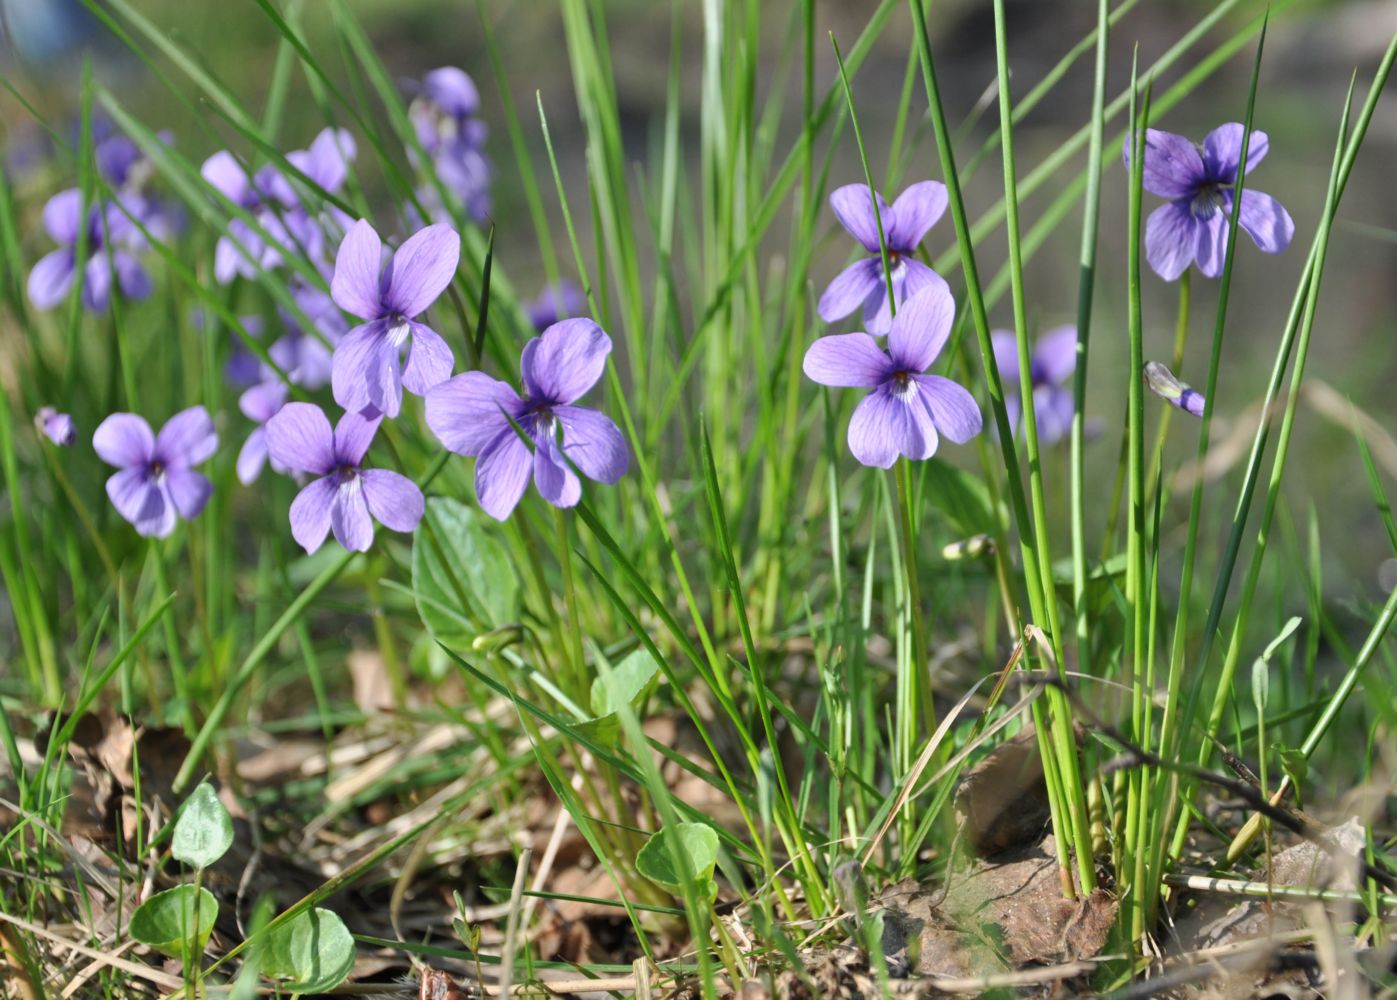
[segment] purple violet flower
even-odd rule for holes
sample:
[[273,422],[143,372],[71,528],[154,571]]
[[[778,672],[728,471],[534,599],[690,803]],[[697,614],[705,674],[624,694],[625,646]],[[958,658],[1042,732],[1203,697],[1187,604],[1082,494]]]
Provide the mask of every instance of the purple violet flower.
[[70,414],[60,412],[51,406],[43,406],[35,414],[35,426],[54,444],[61,447],[70,447],[76,440],[76,427]]
[[361,464],[382,418],[367,419],[357,412],[343,414],[333,432],[323,411],[312,403],[292,402],[285,404],[265,425],[267,450],[273,462],[292,470],[318,476],[300,491],[289,509],[293,538],[310,554],[318,549],[331,529],[337,541],[349,551],[367,551],[374,538],[373,518],[393,531],[412,532],[424,513],[424,498],[418,487],[408,478],[389,470],[361,468]]
[[556,507],[567,508],[579,502],[582,488],[572,466],[590,479],[612,485],[621,478],[628,469],[628,451],[620,431],[608,417],[592,409],[574,405],[600,378],[612,345],[609,336],[592,320],[580,318],[557,322],[525,345],[520,359],[525,395],[522,399],[510,385],[477,371],[466,372],[434,387],[426,396],[426,420],[432,431],[451,452],[476,457],[475,488],[480,507],[496,519],[506,520],[522,497],[531,475],[541,495]]
[[135,240],[135,232],[128,218],[112,203],[89,206],[84,224],[81,192],[75,188],[60,192],[48,200],[43,211],[43,225],[48,234],[60,247],[41,258],[31,271],[28,281],[28,294],[35,308],[49,310],[60,304],[69,292],[78,272],[77,245],[85,223],[87,259],[84,264],[81,299],[84,308],[94,312],[105,311],[110,300],[113,271],[119,288],[127,298],[142,299],[151,293],[151,281],[136,256],[124,248]]
[[889,469],[900,455],[918,461],[934,455],[941,435],[963,444],[981,431],[983,421],[972,394],[950,379],[924,373],[942,350],[950,334],[955,307],[949,288],[940,278],[902,303],[893,318],[886,352],[869,333],[859,332],[821,337],[806,350],[802,370],[810,379],[825,386],[866,388],[871,390],[855,409],[848,428],[848,444],[855,458],[864,465]]
[[[242,485],[250,485],[258,479],[269,455],[264,425],[285,405],[289,390],[285,384],[274,379],[254,385],[243,392],[239,399],[239,408],[246,417],[257,425],[249,435],[239,453],[236,462],[236,474]],[[275,472],[284,474],[288,469],[273,459],[272,467]]]
[[[1146,257],[1152,269],[1168,282],[1178,279],[1192,262],[1207,278],[1219,277],[1223,268],[1244,130],[1241,123],[1227,123],[1209,132],[1200,148],[1181,135],[1150,129],[1146,129],[1143,186],[1152,193],[1171,200],[1151,213],[1146,224]],[[1294,232],[1294,223],[1286,210],[1274,197],[1248,188],[1243,190],[1238,222],[1261,251],[1274,255],[1288,247]],[[1252,130],[1245,173],[1249,173],[1267,154],[1269,142],[1265,132]],[[1128,138],[1124,157],[1129,166],[1130,151]]]
[[545,287],[535,299],[525,305],[525,311],[536,331],[540,332],[562,319],[578,315],[586,309],[587,301],[583,291],[571,280],[563,278],[555,284]]
[[113,413],[94,432],[93,445],[100,458],[119,469],[106,482],[107,493],[116,510],[143,536],[164,538],[173,532],[178,518],[192,520],[203,510],[213,490],[209,480],[193,468],[213,456],[218,442],[212,421],[202,405],[177,412],[154,436],[146,419],[132,413]]
[[[455,357],[439,334],[416,319],[445,291],[454,276],[459,260],[460,240],[456,232],[446,225],[432,225],[411,236],[384,265],[382,241],[368,221],[358,220],[339,247],[331,289],[334,302],[349,313],[368,321],[348,332],[333,354],[332,387],[335,401],[347,411],[360,412],[371,406],[390,418],[399,414],[403,387],[419,396],[450,376]],[[404,346],[408,351],[405,364],[401,358]]]
[[[1075,325],[1056,327],[1038,338],[1031,352],[1030,369],[1036,426],[1040,442],[1048,446],[1063,438],[1070,431],[1074,408],[1072,391],[1067,384],[1075,369],[1078,336]],[[1016,337],[1011,331],[996,330],[991,333],[995,361],[1003,384],[1010,426],[1017,437],[1023,422],[1022,402],[1019,393],[1019,371]]]
[[[893,291],[897,306],[940,278],[932,269],[914,257],[915,251],[929,229],[943,214],[949,202],[945,187],[941,182],[925,181],[910,185],[890,206],[865,184],[849,184],[834,190],[829,201],[841,225],[871,254],[848,267],[829,284],[818,303],[818,313],[825,322],[838,321],[861,307],[867,331],[880,337],[891,329],[892,310],[887,300],[887,282],[884,275],[880,249],[878,218],[881,222],[892,276]],[[874,215],[873,197],[877,197],[878,217]]]
[[1143,376],[1149,389],[1162,399],[1181,410],[1197,417],[1203,417],[1206,399],[1203,395],[1181,381],[1162,363],[1151,361],[1144,366]]

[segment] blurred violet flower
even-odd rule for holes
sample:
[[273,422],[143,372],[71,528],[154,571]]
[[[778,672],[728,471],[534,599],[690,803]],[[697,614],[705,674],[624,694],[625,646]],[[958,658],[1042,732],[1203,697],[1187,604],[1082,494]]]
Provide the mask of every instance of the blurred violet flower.
[[239,276],[254,278],[260,269],[267,270],[280,266],[285,252],[302,248],[307,256],[318,255],[323,243],[317,227],[305,213],[295,208],[280,214],[269,204],[270,194],[263,185],[269,177],[260,172],[257,178],[250,177],[241,164],[228,151],[219,151],[208,158],[201,167],[201,175],[217,191],[240,208],[253,215],[257,223],[271,239],[269,243],[242,218],[231,218],[225,234],[218,239],[215,249],[214,273],[218,284],[226,284]]
[[942,350],[950,334],[955,308],[948,286],[938,277],[934,283],[906,300],[895,312],[885,352],[870,334],[863,332],[824,336],[815,341],[804,355],[803,370],[810,379],[825,386],[866,388],[871,390],[854,410],[848,430],[848,444],[855,458],[864,465],[889,469],[900,455],[915,460],[927,459],[937,451],[940,435],[962,444],[980,432],[983,419],[972,395],[957,383],[940,376],[924,374]]
[[137,241],[129,219],[111,203],[89,206],[84,222],[81,192],[75,188],[59,192],[48,201],[43,210],[43,225],[50,237],[60,244],[60,248],[47,254],[36,263],[28,278],[28,295],[37,309],[49,310],[61,303],[71,288],[78,272],[77,245],[85,225],[87,259],[83,268],[81,299],[85,309],[96,312],[104,311],[109,304],[113,272],[121,292],[130,299],[141,299],[151,293],[150,279],[135,255],[126,248]]
[[1202,417],[1206,401],[1204,396],[1182,382],[1162,363],[1152,361],[1145,364],[1143,374],[1148,388],[1158,396],[1181,410],[1197,417]]
[[[224,376],[231,386],[240,388],[250,386],[263,377],[265,366],[261,359],[248,348],[237,334],[230,330],[229,335],[232,340],[232,345],[224,370]],[[252,337],[261,340],[264,330],[263,318],[256,315],[239,316],[239,321],[246,332]],[[198,314],[198,322],[201,327],[208,321],[201,310]]]
[[[1077,331],[1075,325],[1056,327],[1037,339],[1030,357],[1030,377],[1033,390],[1033,402],[1038,438],[1045,445],[1051,445],[1069,433],[1074,412],[1073,395],[1068,384],[1076,365]],[[1022,403],[1019,394],[1020,379],[1016,338],[1011,331],[996,330],[991,333],[995,361],[1003,384],[1010,427],[1017,438],[1023,423]]]
[[107,493],[116,509],[143,536],[166,537],[173,532],[178,518],[192,520],[203,510],[213,490],[210,481],[193,468],[210,458],[217,448],[217,436],[207,411],[200,405],[178,412],[154,436],[146,419],[132,413],[115,413],[107,417],[94,433],[93,446],[100,458],[119,469],[106,482]]
[[269,348],[270,357],[285,372],[292,383],[310,390],[320,389],[331,381],[333,351],[348,330],[348,324],[330,296],[318,288],[294,282],[290,293],[312,323],[316,332],[304,330],[290,313],[278,309],[288,331]]
[[[1150,192],[1171,200],[1151,213],[1146,226],[1146,255],[1151,268],[1168,282],[1178,279],[1192,262],[1207,278],[1219,277],[1223,268],[1244,131],[1241,123],[1225,123],[1206,135],[1201,148],[1180,135],[1147,128],[1142,183]],[[1261,251],[1275,255],[1288,247],[1294,232],[1294,223],[1285,208],[1272,196],[1248,188],[1243,190],[1238,222]],[[1266,133],[1252,130],[1245,173],[1249,173],[1265,157],[1270,145]],[[1124,156],[1129,167],[1130,150],[1128,137]]]
[[[486,218],[490,209],[490,167],[481,149],[487,134],[486,125],[476,116],[479,109],[479,94],[470,76],[457,67],[443,67],[428,72],[416,87],[417,93],[409,108],[409,115],[422,148],[431,159],[436,173],[444,186],[460,198],[470,216],[478,222]],[[440,204],[429,205],[424,200],[424,206],[436,219]]]
[[412,481],[393,471],[360,467],[382,418],[367,419],[360,413],[344,413],[333,431],[322,409],[310,403],[292,402],[285,404],[265,425],[266,442],[271,461],[291,470],[318,476],[300,491],[289,509],[293,538],[310,554],[318,549],[331,529],[337,541],[349,551],[367,551],[374,538],[373,518],[393,531],[412,532],[424,513],[424,496]]
[[[246,417],[257,425],[249,435],[240,451],[236,461],[236,471],[239,481],[244,485],[249,485],[257,480],[268,457],[268,451],[264,426],[285,404],[289,390],[283,382],[273,380],[257,384],[244,391],[239,398],[239,408]],[[279,473],[286,473],[286,468],[274,460],[272,464],[273,470]]]
[[564,278],[555,284],[545,287],[538,297],[526,304],[525,309],[529,319],[535,330],[540,332],[562,319],[577,315],[585,311],[587,304],[586,298],[582,290],[571,280]]
[[19,125],[8,132],[4,146],[3,169],[8,179],[17,184],[37,173],[52,157],[52,143],[47,133],[36,125],[26,122]]
[[[321,221],[305,210],[291,182],[271,163],[251,175],[231,153],[222,150],[207,159],[200,170],[203,178],[216,190],[239,207],[252,214],[271,241],[266,240],[241,218],[232,219],[215,247],[215,279],[224,285],[238,276],[253,278],[259,271],[279,267],[287,253],[294,253],[318,263],[324,254],[325,234]],[[335,194],[343,185],[357,150],[352,136],[343,129],[326,128],[319,133],[308,149],[288,152],[287,161],[328,193]],[[331,222],[339,222],[341,213],[330,212]]]
[[[446,225],[432,225],[413,234],[384,264],[382,240],[366,220],[357,221],[340,245],[331,287],[333,299],[344,310],[367,321],[348,332],[335,350],[332,366],[332,387],[335,401],[347,411],[360,412],[371,406],[390,418],[399,414],[403,387],[419,396],[450,376],[454,360],[451,350],[436,332],[416,319],[447,289],[459,263],[460,239],[456,232]],[[401,356],[405,346],[408,352],[405,364]]]
[[[177,205],[156,196],[150,192],[150,183],[154,176],[154,165],[141,149],[126,135],[115,133],[97,143],[93,151],[97,170],[113,189],[115,200],[127,209],[151,235],[163,241],[167,241],[183,230],[185,220],[182,209]],[[158,140],[166,146],[173,146],[173,135],[168,130],[157,133]]]
[[[357,156],[357,147],[352,135],[346,129],[327,127],[319,133],[308,148],[287,153],[286,160],[316,185],[332,195],[338,193],[347,179],[350,165]],[[301,203],[291,180],[270,163],[257,172],[256,187],[277,200],[287,209],[298,207]]]
[[43,406],[35,414],[35,425],[52,443],[61,447],[70,447],[76,440],[76,427],[70,414],[60,412],[51,406]]
[[[862,307],[867,332],[879,336],[889,333],[893,311],[887,299],[887,285],[881,258],[878,222],[881,218],[896,306],[941,279],[933,270],[913,256],[928,230],[943,214],[949,202],[944,184],[927,180],[909,186],[890,206],[865,184],[849,184],[834,190],[829,201],[841,225],[872,255],[853,263],[832,281],[819,300],[818,311],[823,320],[834,323]],[[878,214],[875,218],[873,198],[877,198]]]
[[600,378],[612,345],[609,337],[593,320],[580,318],[557,322],[525,345],[520,359],[525,395],[522,399],[511,386],[477,371],[465,372],[433,388],[426,396],[426,420],[431,430],[451,452],[476,457],[475,488],[480,507],[496,519],[505,520],[520,501],[531,477],[545,500],[562,509],[578,503],[582,488],[573,467],[590,479],[612,485],[628,471],[628,451],[620,431],[610,419],[596,410],[574,405]]

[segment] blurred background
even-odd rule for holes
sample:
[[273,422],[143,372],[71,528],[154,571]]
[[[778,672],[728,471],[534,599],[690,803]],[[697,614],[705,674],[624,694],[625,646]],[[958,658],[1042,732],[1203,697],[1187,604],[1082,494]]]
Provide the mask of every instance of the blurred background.
[[[1390,491],[1397,479],[1397,353],[1392,349],[1397,328],[1397,99],[1386,99],[1379,108],[1344,201],[1330,255],[1309,367],[1319,405],[1302,408],[1287,479],[1290,510],[1301,534],[1312,503],[1320,513],[1329,600],[1370,597],[1397,577],[1349,430],[1336,421],[1350,401],[1373,417],[1368,440]],[[1270,154],[1248,183],[1285,203],[1297,225],[1294,245],[1274,260],[1240,239],[1217,407],[1222,450],[1243,462],[1290,298],[1318,217],[1345,91],[1355,70],[1365,82],[1397,26],[1397,0],[1273,4],[1255,123],[1270,135]],[[499,88],[478,28],[481,16],[491,19],[501,44],[503,67],[535,164],[547,163],[533,106],[536,91],[546,109],[570,196],[586,204],[582,133],[559,13],[550,3],[488,0],[358,0],[353,4],[390,69],[405,81],[442,64],[461,66],[477,80],[490,133],[497,260],[526,295],[543,283],[501,111]],[[76,121],[82,59],[153,127],[173,130],[179,149],[196,162],[223,146],[249,152],[191,93],[180,101],[77,0],[0,0],[0,68],[13,87],[0,94],[5,166],[21,202],[36,212],[44,197],[73,182],[71,160],[50,160],[52,144],[25,104],[52,122]],[[683,19],[685,148],[696,151],[704,4],[612,0],[605,4],[627,149],[637,163],[650,159],[660,138],[673,17]],[[138,7],[201,57],[202,65],[255,110],[272,80],[279,37],[254,0],[219,3],[143,0]],[[1094,465],[1114,468],[1124,401],[1126,176],[1115,159],[1104,177],[1096,320],[1092,345],[1093,414],[1106,428],[1092,447]],[[932,29],[951,120],[963,122],[959,151],[963,164],[991,133],[994,67],[991,9],[984,0],[947,0],[933,4]],[[1094,27],[1095,5],[1087,0],[1012,0],[1008,5],[1014,87],[1025,93]],[[907,67],[907,12],[901,6],[852,84],[875,176],[885,176],[895,109]],[[1133,48],[1147,66],[1213,7],[1209,0],[1141,0],[1123,16],[1113,34],[1108,94],[1118,95],[1128,83]],[[1027,266],[1028,304],[1038,330],[1074,320],[1080,214],[1074,211]],[[1088,120],[1090,58],[1081,60],[1016,134],[1021,177]],[[1192,95],[1155,124],[1198,140],[1217,124],[1243,118],[1253,50],[1247,45]],[[877,6],[870,0],[818,2],[817,85],[821,93],[838,79],[827,31],[849,47]],[[1146,354],[1167,361],[1173,339],[1176,289],[1145,273]],[[1217,284],[1194,276],[1192,337],[1180,377],[1203,383]],[[773,77],[789,72],[799,41],[788,4],[772,3],[761,27],[763,60]],[[306,36],[332,72],[343,67],[326,5],[310,2],[299,7]],[[925,118],[910,129],[904,182],[941,175]],[[280,133],[286,149],[306,144],[323,121],[313,101],[292,100]],[[997,155],[978,168],[966,186],[974,215],[1003,194]],[[836,274],[849,248],[831,218],[813,273],[820,282]],[[846,132],[835,151],[830,186],[862,179],[855,146]],[[1215,28],[1199,53],[1229,38],[1265,7],[1244,2]],[[1064,172],[1022,206],[1026,230],[1068,181]],[[1176,420],[1170,455],[1182,462],[1194,451],[1194,429]],[[797,133],[800,110],[793,87],[776,148],[783,151]],[[1001,232],[981,249],[981,270],[992,274],[1006,256]],[[954,230],[945,218],[927,239],[934,257],[954,245]],[[1051,501],[1065,509],[1066,452],[1051,454],[1059,482]],[[372,157],[358,162],[366,190],[376,190]],[[1156,94],[1180,77],[1194,58],[1157,81]],[[590,247],[587,212],[579,212],[581,243]],[[1112,477],[1098,475],[1104,509]],[[562,228],[554,197],[545,192],[548,210]],[[1009,326],[1007,302],[991,318]],[[924,111],[919,84],[913,110]]]

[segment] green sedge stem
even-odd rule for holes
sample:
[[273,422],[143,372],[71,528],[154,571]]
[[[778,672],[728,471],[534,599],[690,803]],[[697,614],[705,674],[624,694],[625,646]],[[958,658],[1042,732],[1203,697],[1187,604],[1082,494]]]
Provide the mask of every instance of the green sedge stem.
[[1086,389],[1089,344],[1094,291],[1098,226],[1109,20],[1108,0],[1099,1],[1091,127],[1079,273],[1077,329],[1077,356],[1073,382],[1073,416],[1070,439],[1071,489],[1070,505],[1071,517],[1075,633],[1080,669],[1089,670],[1091,662],[1085,593],[1087,575],[1085,541],[1084,488],[1085,484],[1084,463]]
[[565,605],[568,619],[568,643],[567,647],[572,687],[570,694],[574,699],[583,699],[586,694],[585,660],[581,634],[581,627],[571,555],[567,516],[561,508],[554,508],[559,558],[563,576]]

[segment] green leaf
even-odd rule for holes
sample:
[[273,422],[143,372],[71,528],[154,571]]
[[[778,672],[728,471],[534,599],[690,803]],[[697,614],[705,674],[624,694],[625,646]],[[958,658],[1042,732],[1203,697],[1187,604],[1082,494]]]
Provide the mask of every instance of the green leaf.
[[482,515],[454,499],[435,497],[427,499],[424,519],[414,534],[412,557],[412,579],[419,615],[438,640],[449,647],[464,648],[480,633],[517,620],[519,601],[517,574],[502,543],[489,529]]
[[649,650],[642,647],[634,651],[605,673],[594,679],[590,691],[590,705],[595,717],[576,724],[571,728],[592,740],[609,747],[615,746],[620,740],[620,720],[617,712],[622,705],[628,705],[636,711],[654,687],[658,679],[659,665]]
[[146,899],[132,914],[128,929],[133,939],[171,957],[184,959],[202,954],[218,913],[217,899],[205,888],[186,883]]
[[280,988],[291,993],[318,993],[330,990],[341,984],[352,970],[355,959],[355,944],[352,936],[338,915],[324,908],[317,907],[301,912],[289,921],[271,930],[267,937],[262,964],[262,972],[271,979],[286,980]]
[[211,785],[206,782],[200,784],[187,799],[174,828],[171,850],[174,857],[180,861],[198,868],[204,868],[221,858],[233,844],[234,834],[231,818]]
[[973,475],[939,460],[934,459],[925,463],[921,475],[925,502],[945,515],[956,532],[966,537],[979,534],[995,534],[997,526],[997,520],[987,487],[980,479]]
[[595,678],[591,686],[590,701],[592,711],[599,717],[615,712],[625,703],[636,709],[653,688],[658,676],[659,666],[650,652],[643,647],[635,650],[608,671]]
[[710,900],[716,896],[717,886],[712,877],[716,863],[719,840],[715,831],[705,823],[683,822],[662,829],[651,837],[636,855],[636,870],[655,883],[677,894],[682,894],[685,887],[685,875],[679,865],[679,857],[683,858],[692,877],[690,884],[697,894]]

